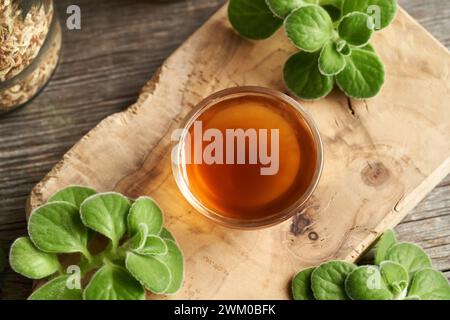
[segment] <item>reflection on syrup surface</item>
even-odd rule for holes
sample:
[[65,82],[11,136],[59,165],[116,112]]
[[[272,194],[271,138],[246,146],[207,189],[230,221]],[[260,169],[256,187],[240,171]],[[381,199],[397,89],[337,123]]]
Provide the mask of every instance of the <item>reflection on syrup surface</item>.
[[[279,171],[274,175],[261,175],[260,168],[269,166],[260,163],[254,164],[231,164],[208,164],[204,162],[200,164],[185,164],[185,170],[188,187],[194,196],[206,207],[225,217],[246,220],[264,218],[280,212],[294,204],[306,191],[312,182],[317,163],[316,147],[312,133],[308,125],[294,107],[276,98],[249,95],[243,97],[233,98],[220,102],[208,108],[196,120],[202,122],[203,132],[210,128],[218,129],[226,136],[225,129],[268,129],[268,135],[269,155],[271,155],[270,140],[271,141],[270,129],[279,129]],[[189,131],[193,141],[202,137],[195,136],[193,125]],[[190,150],[186,150],[194,160],[194,146],[192,141]],[[248,138],[245,145],[247,161],[249,153]],[[203,151],[210,142],[203,142],[202,145]],[[237,147],[235,142],[235,158],[237,153]],[[224,152],[226,142],[223,138]]]

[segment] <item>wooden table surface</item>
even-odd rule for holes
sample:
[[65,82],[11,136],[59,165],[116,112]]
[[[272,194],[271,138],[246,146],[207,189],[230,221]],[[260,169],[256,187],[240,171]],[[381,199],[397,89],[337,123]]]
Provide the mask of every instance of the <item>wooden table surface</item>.
[[[101,120],[111,114],[123,110],[134,102],[141,88],[170,53],[176,48],[216,10],[223,4],[224,0],[80,0],[76,2],[82,9],[82,30],[71,31],[64,28],[62,57],[57,71],[49,84],[42,93],[24,108],[0,117],[0,247],[7,250],[14,239],[26,234],[25,201],[31,189],[52,167],[70,147]],[[415,242],[425,248],[432,258],[435,266],[450,276],[450,176],[447,176],[396,228],[400,240]],[[446,0],[399,0],[400,4],[430,32],[448,48],[450,48],[450,2]],[[30,293],[31,281],[16,274],[8,268],[0,277],[0,299],[25,299]],[[73,1],[57,0],[60,15],[64,20],[66,8]]]

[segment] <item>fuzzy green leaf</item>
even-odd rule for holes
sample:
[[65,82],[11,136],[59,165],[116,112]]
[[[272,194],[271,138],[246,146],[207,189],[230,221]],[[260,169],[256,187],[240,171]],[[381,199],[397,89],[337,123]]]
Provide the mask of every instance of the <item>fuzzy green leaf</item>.
[[379,30],[384,28],[388,26],[394,19],[396,14],[397,8],[397,0],[344,0],[342,7],[342,14],[345,15],[352,12],[361,12],[367,14],[372,17],[375,24],[375,30]]
[[286,63],[284,67],[284,81],[286,86],[293,94],[302,99],[307,100],[313,100],[322,98],[332,91],[334,84],[334,78],[330,76],[325,76],[320,73],[318,63],[319,53],[310,53],[301,51],[291,56]]
[[325,6],[332,6],[339,9],[343,6],[342,5],[343,0],[319,0],[318,3],[320,5],[324,7]]
[[82,300],[82,293],[80,289],[68,289],[67,282],[70,276],[64,275],[53,279],[48,282],[36,290],[27,300]]
[[387,253],[386,260],[396,262],[402,265],[408,272],[411,280],[413,278],[415,273],[419,270],[432,267],[431,260],[422,248],[412,243],[400,243],[391,247]]
[[36,246],[43,251],[51,253],[72,253],[77,252],[86,253],[87,249],[88,231],[81,221],[78,209],[72,204],[64,202],[52,202],[44,205],[33,211],[30,218],[28,227],[29,235]]
[[87,187],[77,186],[70,186],[60,190],[55,193],[49,198],[48,202],[64,201],[72,204],[79,209],[82,202],[87,198],[95,194],[96,192],[95,190]]
[[42,279],[58,271],[59,267],[59,263],[56,255],[39,251],[28,237],[23,237],[15,240],[11,247],[10,256],[10,267],[16,272],[31,279]]
[[96,272],[85,289],[83,293],[84,300],[145,300],[145,291],[142,285],[124,268],[116,265],[106,264]]
[[333,5],[322,5],[323,9],[325,9],[330,16],[333,22],[340,20],[341,16],[341,11],[339,6],[339,8]]
[[311,275],[315,268],[311,268],[305,269],[301,271],[293,278],[292,283],[292,292],[294,300],[315,300],[313,292],[311,288]]
[[341,54],[341,53],[337,51],[336,43],[329,41],[323,48],[320,54],[319,61],[319,69],[322,74],[326,76],[332,76],[337,74],[341,72],[345,67],[346,63],[345,56]]
[[280,18],[284,19],[285,18],[293,11],[303,5],[308,4],[317,4],[317,0],[266,0],[266,2],[268,6],[273,13],[275,15]]
[[404,300],[420,300],[422,299],[418,296],[414,295],[415,296],[408,296],[403,299]]
[[349,300],[345,290],[345,280],[350,273],[357,267],[354,264],[343,261],[329,261],[319,266],[312,272],[311,279],[311,286],[314,296],[318,300]]
[[170,283],[169,287],[163,292],[166,294],[173,294],[177,292],[181,287],[183,282],[184,274],[184,259],[181,251],[175,242],[171,240],[164,240],[168,248],[168,251],[166,255],[155,255],[154,258],[160,261],[167,266],[170,271],[171,276]]
[[386,257],[387,253],[391,247],[395,245],[397,241],[396,238],[395,234],[393,230],[386,230],[379,238],[376,242],[374,246],[375,249],[374,262],[376,265],[380,265],[382,261],[386,260]]
[[142,248],[145,244],[146,240],[148,236],[148,228],[146,224],[142,223],[139,226],[139,230],[131,239],[130,244],[130,248],[133,250],[138,250]]
[[370,17],[364,13],[358,12],[352,12],[343,17],[338,27],[339,36],[349,44],[358,47],[366,45],[369,41],[373,33],[373,29],[369,29],[368,22]]
[[133,277],[141,283],[145,288],[154,293],[158,294],[165,293],[171,285],[172,275],[167,265],[154,257],[155,256],[143,256],[129,251],[126,256],[126,267]]
[[110,192],[108,193],[100,193],[87,198],[81,205],[80,212],[83,223],[88,227],[109,238],[112,242],[115,247],[126,232],[126,225],[127,217],[130,207],[130,203],[128,199],[122,195],[117,193]]
[[395,262],[389,261],[383,261],[380,265],[380,272],[388,288],[393,294],[396,299],[402,298],[406,295],[406,291],[409,283],[409,278],[408,271],[400,264]]
[[348,276],[345,282],[345,289],[348,296],[353,300],[389,300],[393,298],[392,293],[388,289],[382,277],[378,268],[374,266],[361,266],[352,271]]
[[366,50],[354,48],[352,51],[351,55],[346,57],[346,66],[343,71],[336,76],[336,82],[341,90],[349,97],[357,99],[364,99],[376,96],[380,91],[384,83],[385,76],[384,71],[384,66],[376,54]]
[[343,40],[342,40],[337,43],[336,48],[338,52],[345,56],[350,56],[352,51],[350,46]]
[[281,27],[283,20],[275,16],[267,5],[265,0],[232,0],[229,2],[228,13],[229,20],[235,30],[242,36],[249,39],[260,40],[268,38],[271,36]]
[[176,242],[176,240],[173,235],[172,235],[170,231],[169,232],[166,228],[162,228],[162,229],[159,235],[162,238],[168,240],[174,240],[172,241]]
[[377,54],[373,46],[369,43],[365,46],[357,49],[367,51],[372,53]]
[[166,243],[161,237],[154,235],[148,235],[150,236],[146,237],[144,242],[142,246],[134,250],[137,253],[143,255],[164,255],[168,253],[168,247]]
[[410,287],[408,294],[408,298],[418,297],[422,300],[450,300],[450,285],[447,278],[440,272],[432,269],[424,269],[419,271],[415,274]]
[[160,208],[154,201],[154,200],[148,197],[140,197],[135,201],[131,207],[127,220],[128,220],[128,230],[130,235],[134,235],[139,229],[139,225],[143,223],[147,226],[148,230],[148,234],[158,235],[161,231],[163,224],[163,214]]
[[315,52],[319,50],[329,41],[332,36],[334,31],[333,27],[333,23],[328,13],[322,7],[315,5],[307,5],[299,8],[292,12],[285,20],[285,28],[286,34],[293,44],[302,50],[308,52]]

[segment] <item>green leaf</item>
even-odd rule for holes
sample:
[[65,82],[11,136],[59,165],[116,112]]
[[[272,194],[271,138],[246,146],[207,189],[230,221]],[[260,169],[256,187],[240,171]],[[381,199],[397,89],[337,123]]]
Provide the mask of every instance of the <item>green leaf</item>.
[[148,234],[148,228],[146,224],[142,223],[139,226],[139,231],[135,234],[131,240],[130,247],[131,249],[136,250],[140,249],[143,247],[144,247]]
[[385,76],[384,71],[384,66],[376,54],[365,50],[354,48],[352,51],[351,55],[346,57],[346,66],[343,71],[336,76],[336,82],[340,89],[349,97],[357,99],[364,99],[376,96],[380,91],[384,83]]
[[339,9],[343,6],[342,5],[343,0],[319,0],[318,3],[320,5],[323,7],[326,6],[332,6]]
[[162,228],[162,229],[159,236],[164,239],[167,240],[174,240],[172,241],[176,242],[176,240],[170,232],[166,228]]
[[148,197],[140,197],[135,201],[131,207],[128,217],[128,228],[130,235],[134,235],[139,230],[139,226],[142,222],[147,226],[148,230],[148,234],[158,235],[161,231],[163,224],[163,214],[161,210],[154,200]]
[[53,279],[48,282],[39,288],[35,291],[29,296],[28,300],[82,300],[82,296],[81,289],[69,289],[67,285],[67,281],[71,277],[67,275],[63,275]]
[[350,46],[343,40],[342,40],[337,43],[336,48],[338,52],[345,56],[350,56],[352,51]]
[[419,296],[413,295],[415,296],[408,296],[403,299],[404,300],[421,300]]
[[431,261],[427,254],[418,246],[412,243],[399,243],[390,248],[386,256],[386,260],[394,261],[400,264],[408,271],[410,279],[412,279],[417,271],[423,269],[432,267]]
[[301,271],[293,278],[292,285],[292,292],[294,300],[315,300],[313,292],[311,288],[311,275],[315,268],[316,267],[305,269]]
[[125,264],[127,269],[135,279],[139,281],[145,288],[154,293],[159,294],[166,292],[171,285],[172,276],[168,266],[153,256],[144,256],[136,254],[132,252],[127,252]]
[[450,285],[446,277],[442,273],[432,269],[424,269],[419,271],[415,274],[410,287],[408,294],[408,298],[418,297],[422,300],[450,300]]
[[270,9],[273,13],[275,15],[278,17],[283,19],[287,17],[291,12],[305,4],[317,4],[317,0],[266,0],[266,3]]
[[352,272],[356,267],[354,264],[343,261],[329,261],[319,266],[312,272],[311,279],[311,286],[314,296],[318,300],[347,300],[348,297],[345,291],[345,280],[350,272]]
[[333,41],[329,41],[322,49],[319,59],[318,64],[319,62],[319,69],[322,74],[326,76],[332,76],[337,74],[341,72],[345,68],[346,62],[344,55],[343,55],[337,51],[336,45]]
[[393,230],[386,230],[379,238],[376,242],[374,246],[375,249],[374,262],[376,265],[380,265],[386,258],[387,253],[391,247],[395,245],[397,241],[396,238],[395,234]]
[[395,262],[389,261],[383,261],[380,265],[380,272],[384,280],[384,281],[388,288],[393,294],[396,299],[404,298],[406,296],[406,292],[409,282],[409,278],[408,271],[400,264]]
[[171,240],[165,240],[168,250],[167,255],[159,255],[153,256],[158,260],[167,266],[170,271],[171,277],[170,284],[168,288],[163,292],[166,294],[173,294],[177,292],[182,286],[184,275],[184,259],[181,251],[175,242]]
[[366,45],[369,41],[373,33],[373,29],[368,28],[368,22],[371,18],[367,15],[363,13],[359,12],[352,12],[343,17],[338,27],[339,36],[349,44],[358,47]]
[[166,255],[168,252],[168,247],[166,243],[161,237],[154,235],[149,235],[145,240],[143,245],[140,247],[134,250],[137,253],[143,255]]
[[345,15],[352,12],[358,11],[372,16],[375,23],[375,29],[378,30],[382,29],[388,26],[394,19],[396,14],[397,8],[397,0],[344,0],[342,7],[342,14]]
[[85,289],[83,293],[84,300],[145,300],[145,291],[142,285],[124,268],[113,264],[106,264],[96,272]]
[[301,7],[291,13],[285,20],[285,28],[286,34],[293,44],[302,50],[308,52],[315,52],[321,49],[331,38],[334,32],[333,23],[328,13],[322,7],[315,5],[307,5],[302,7]]
[[319,99],[330,93],[334,85],[334,78],[329,76],[325,76],[320,73],[318,66],[319,53],[309,53],[301,51],[291,56],[286,63],[284,67],[284,81],[286,86],[293,94],[302,99],[307,100],[312,100]]
[[81,205],[80,212],[83,223],[88,227],[109,238],[112,242],[114,247],[117,247],[120,240],[124,235],[126,231],[126,223],[128,212],[130,208],[130,203],[128,199],[119,193],[108,192],[110,193],[100,193],[87,198]]
[[335,6],[331,5],[323,5],[322,8],[325,9],[330,16],[333,22],[340,20],[341,16],[341,10]]
[[265,0],[232,0],[229,2],[228,13],[229,20],[235,30],[242,36],[249,39],[260,40],[268,38],[271,36],[281,27],[283,20],[275,16],[274,15],[267,5]]
[[366,51],[376,54],[376,52],[373,46],[369,43],[365,46],[357,49]]
[[392,299],[393,295],[388,289],[377,267],[373,266],[361,266],[352,271],[348,276],[345,282],[345,289],[348,296],[353,300],[388,300]]
[[33,211],[30,218],[28,226],[29,235],[36,246],[43,251],[51,253],[69,253],[80,252],[87,255],[87,247],[88,231],[81,221],[78,209],[72,204],[64,202],[52,202],[44,205]]
[[43,252],[36,248],[29,237],[22,237],[15,240],[11,247],[10,256],[10,267],[16,272],[30,279],[42,279],[58,271],[59,267],[59,263],[56,255]]
[[60,190],[54,194],[49,198],[48,202],[55,202],[62,201],[70,203],[77,207],[79,209],[82,202],[87,198],[97,193],[95,190],[87,187],[77,186],[70,186]]

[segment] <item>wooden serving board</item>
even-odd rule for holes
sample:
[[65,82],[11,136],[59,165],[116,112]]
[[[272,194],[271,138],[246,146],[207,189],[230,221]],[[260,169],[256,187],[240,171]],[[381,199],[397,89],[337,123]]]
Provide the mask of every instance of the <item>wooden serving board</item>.
[[232,31],[226,17],[226,9],[222,8],[172,55],[143,89],[138,101],[126,111],[109,117],[103,121],[74,146],[45,178],[33,190],[29,200],[29,209],[42,204],[56,190],[70,184],[90,185],[100,191],[116,190],[132,197],[146,194],[156,199],[165,211],[166,224],[176,237],[185,254],[186,272],[184,287],[178,294],[168,298],[211,299],[281,299],[288,298],[291,277],[301,269],[331,259],[355,260],[383,230],[397,224],[450,170],[450,53],[401,9],[392,26],[375,36],[374,43],[386,66],[386,83],[380,95],[371,100],[353,101],[336,91],[324,100],[302,103],[317,123],[324,142],[325,166],[320,185],[305,210],[289,221],[271,228],[255,231],[232,230],[210,222],[190,206],[179,191],[172,176],[170,156],[170,135],[190,109],[206,96],[221,89],[242,85],[258,85],[284,90],[281,78],[282,64],[294,50],[281,32],[267,41],[253,42],[242,39]]

